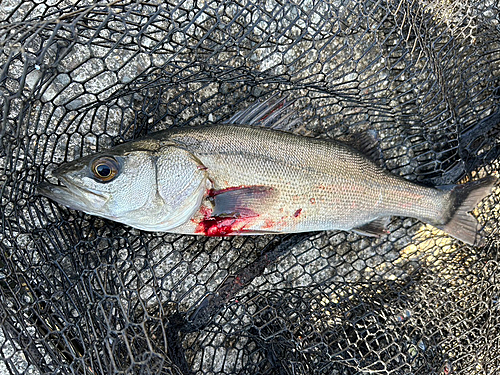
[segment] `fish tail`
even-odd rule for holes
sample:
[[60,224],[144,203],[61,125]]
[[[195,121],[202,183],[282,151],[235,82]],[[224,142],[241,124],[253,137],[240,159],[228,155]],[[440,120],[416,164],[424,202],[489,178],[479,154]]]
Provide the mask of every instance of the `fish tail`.
[[475,217],[470,214],[479,201],[491,193],[492,188],[498,180],[495,176],[489,176],[478,180],[469,182],[465,184],[455,185],[451,188],[449,196],[450,204],[442,219],[443,224],[435,226],[456,238],[470,245],[477,245],[481,243],[482,237],[478,232],[478,223]]

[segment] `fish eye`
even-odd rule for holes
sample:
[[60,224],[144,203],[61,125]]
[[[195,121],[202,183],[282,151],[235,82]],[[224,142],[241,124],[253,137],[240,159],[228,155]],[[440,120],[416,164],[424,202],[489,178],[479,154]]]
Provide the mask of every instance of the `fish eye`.
[[102,157],[93,161],[91,168],[95,178],[103,182],[107,182],[112,180],[118,173],[119,165],[115,159],[111,157]]

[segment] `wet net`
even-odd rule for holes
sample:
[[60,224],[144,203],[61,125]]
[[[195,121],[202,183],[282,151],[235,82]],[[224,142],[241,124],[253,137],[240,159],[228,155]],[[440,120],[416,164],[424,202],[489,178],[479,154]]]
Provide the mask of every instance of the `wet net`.
[[0,212],[0,374],[495,374],[500,367],[499,187],[473,211],[484,229],[485,246],[466,246],[434,228],[409,218],[392,218],[388,235],[373,239],[338,231],[276,236],[213,238],[142,232],[120,224],[72,211],[36,194],[35,186],[61,163],[162,129],[222,122],[257,101],[278,93],[296,101],[293,106],[302,119],[287,130],[314,137],[341,138],[371,129],[377,130],[383,166],[398,175],[430,185],[445,185],[498,174],[500,146],[500,6],[496,0],[449,0],[213,1],[123,1],[101,2],[70,0],[3,0],[0,4]]

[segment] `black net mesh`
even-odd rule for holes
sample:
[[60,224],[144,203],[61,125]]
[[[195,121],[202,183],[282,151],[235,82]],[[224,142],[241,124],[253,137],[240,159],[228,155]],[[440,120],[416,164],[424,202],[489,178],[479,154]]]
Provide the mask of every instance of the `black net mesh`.
[[484,247],[469,247],[414,219],[392,218],[389,235],[374,240],[347,232],[327,232],[280,236],[209,238],[145,232],[67,209],[37,195],[34,187],[61,163],[161,129],[221,122],[255,101],[279,92],[293,99],[302,119],[291,131],[309,136],[337,138],[369,129],[377,129],[384,167],[405,178],[435,185],[450,184],[499,173],[500,116],[500,7],[497,0],[448,0],[216,1],[113,1],[109,3],[73,0],[3,0],[0,4],[0,113],[0,202],[0,374],[455,374],[495,374],[500,366],[499,193],[498,188],[474,211],[484,228],[486,243]]

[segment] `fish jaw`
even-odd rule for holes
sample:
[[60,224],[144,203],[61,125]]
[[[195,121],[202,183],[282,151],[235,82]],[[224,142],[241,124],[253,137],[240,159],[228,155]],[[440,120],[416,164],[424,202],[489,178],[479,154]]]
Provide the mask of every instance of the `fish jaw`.
[[[89,207],[103,207],[110,198],[105,195],[97,192],[82,188],[72,183],[67,179],[61,176],[58,177],[62,185],[57,185],[46,182],[40,183],[37,187],[37,192],[42,195],[62,205],[74,210],[79,210],[91,214],[97,214]],[[103,216],[100,213],[99,216]]]

